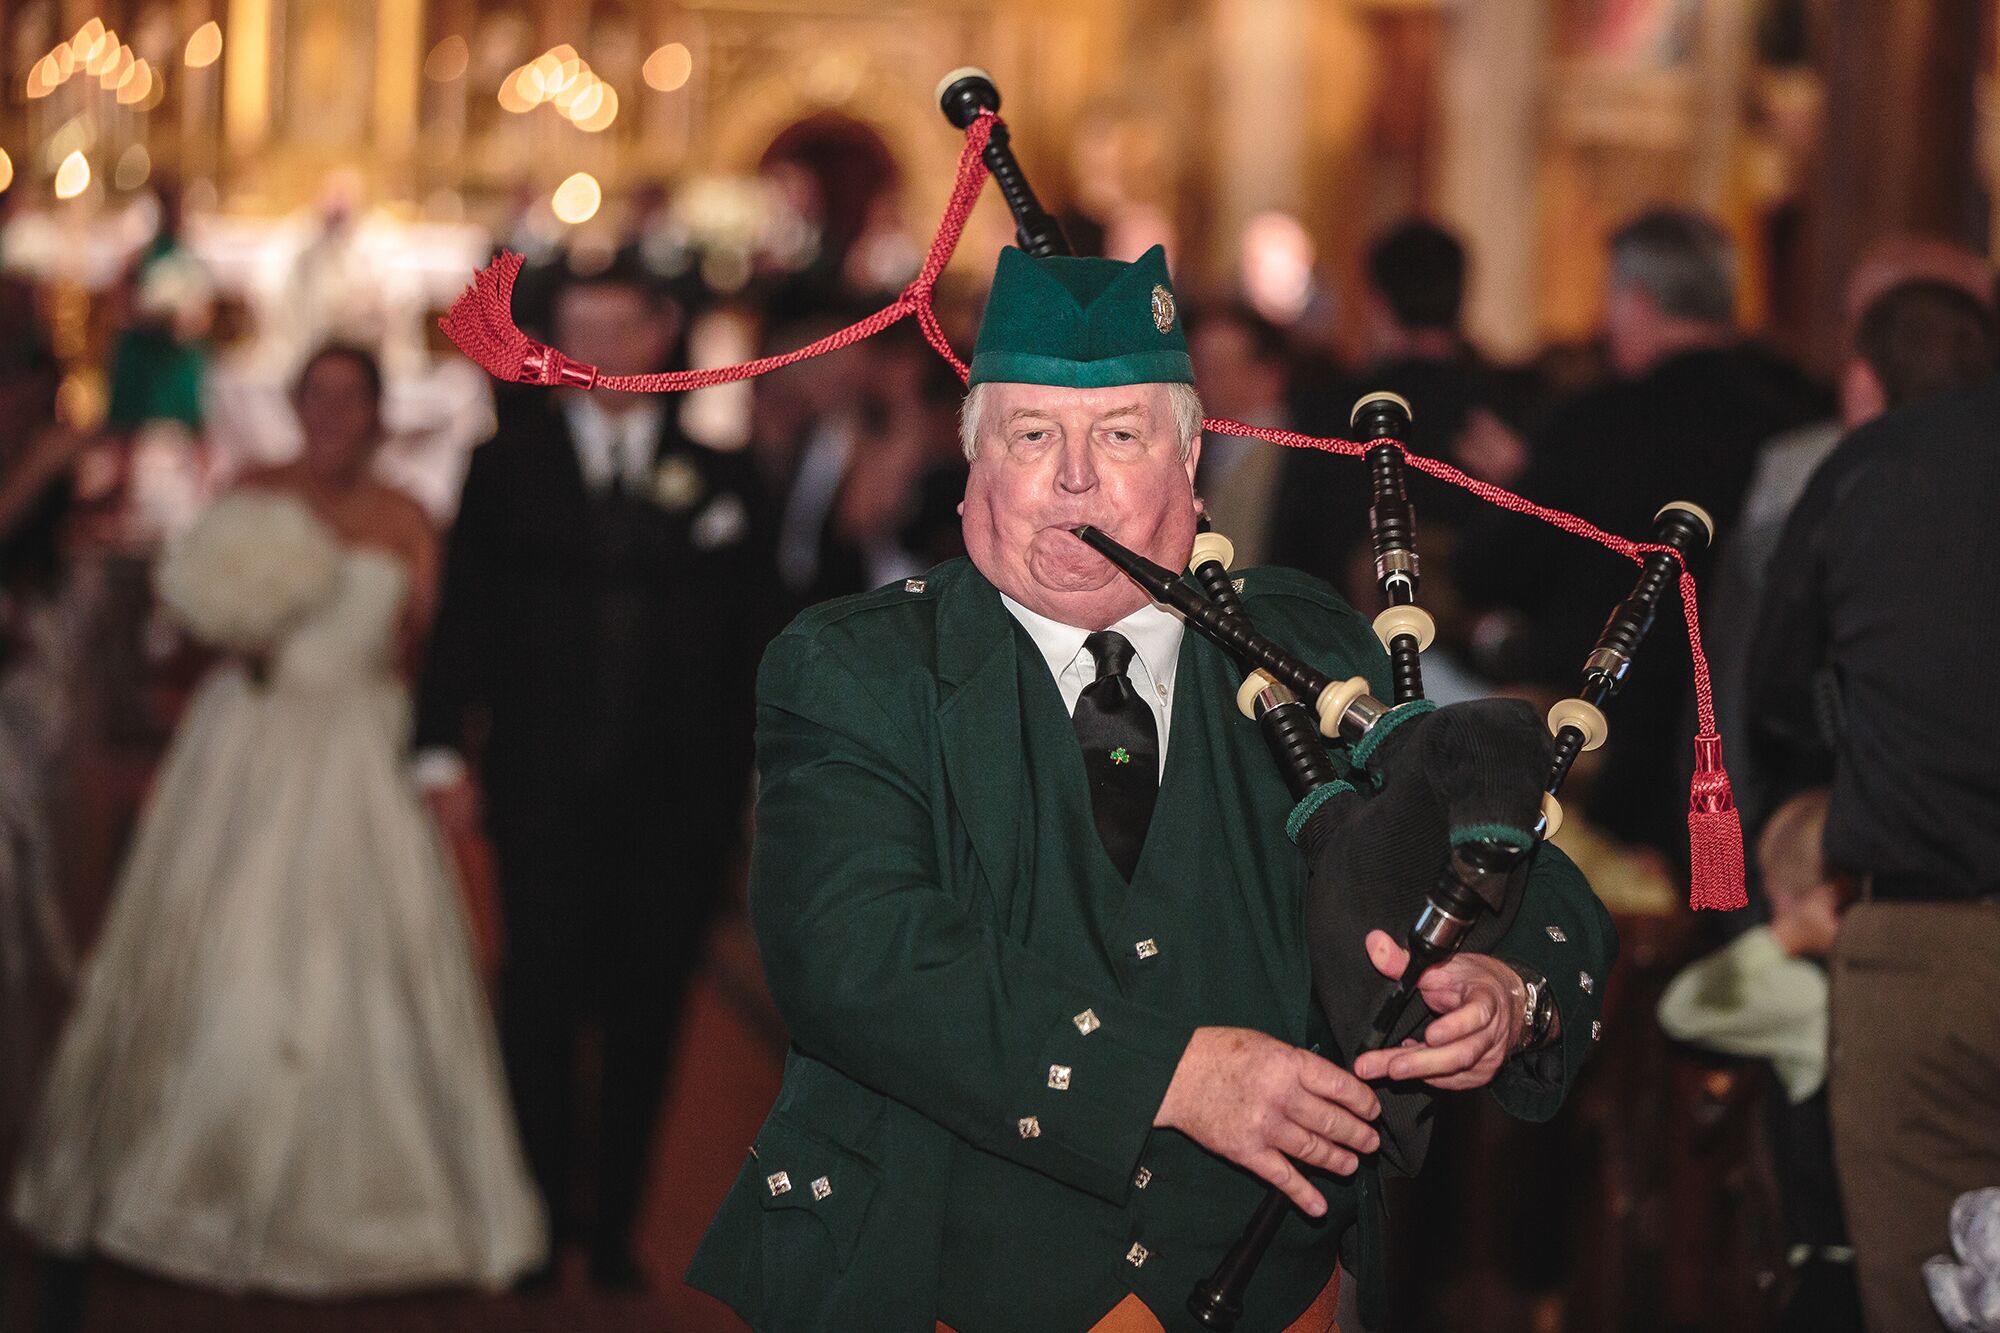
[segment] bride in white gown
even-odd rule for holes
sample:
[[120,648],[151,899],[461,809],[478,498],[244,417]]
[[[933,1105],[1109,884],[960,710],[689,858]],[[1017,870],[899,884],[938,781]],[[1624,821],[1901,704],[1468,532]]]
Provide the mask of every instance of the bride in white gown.
[[[307,364],[296,398],[307,441],[304,459],[221,501],[162,570],[162,596],[209,637],[245,650],[205,680],[167,756],[43,1093],[11,1195],[13,1216],[58,1255],[94,1250],[195,1283],[300,1296],[330,1296],[449,1284],[503,1285],[544,1260],[546,1229],[522,1156],[449,862],[403,767],[407,701],[398,663],[425,611],[434,558],[430,529],[414,506],[364,477],[379,427],[379,373],[366,354],[330,348]],[[285,626],[257,649],[259,615]]]

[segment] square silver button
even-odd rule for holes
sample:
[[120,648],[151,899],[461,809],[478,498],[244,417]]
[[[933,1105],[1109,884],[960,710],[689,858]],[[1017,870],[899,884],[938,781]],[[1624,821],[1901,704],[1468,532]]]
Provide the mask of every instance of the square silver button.
[[1092,1009],[1087,1009],[1078,1014],[1071,1020],[1081,1034],[1088,1035],[1098,1029],[1102,1024]]
[[1020,1119],[1017,1123],[1019,1134],[1024,1139],[1032,1139],[1040,1136],[1041,1130],[1037,1116],[1028,1116]]
[[822,1176],[812,1181],[810,1187],[814,1200],[825,1200],[832,1192],[829,1177]]
[[1567,942],[1566,933],[1558,926],[1552,924],[1545,927],[1548,937],[1558,944]]
[[1137,1170],[1134,1180],[1134,1184],[1137,1189],[1143,1190],[1149,1185],[1152,1175],[1150,1169],[1142,1167]]
[[1143,1266],[1150,1253],[1142,1244],[1135,1242],[1128,1251],[1126,1258],[1135,1268]]
[[1587,972],[1580,972],[1578,984],[1580,989],[1587,994],[1594,992],[1594,978]]
[[1593,1020],[1591,1024],[1590,1032],[1591,1040],[1596,1041],[1601,1040],[1603,1025],[1601,1020]]
[[1156,941],[1152,937],[1137,942],[1135,946],[1136,955],[1141,961],[1155,957],[1159,951]]
[[905,593],[924,593],[926,586],[926,580],[918,578],[906,579],[904,586]]
[[1052,1064],[1049,1069],[1048,1076],[1048,1087],[1054,1090],[1067,1090],[1070,1085],[1072,1074],[1072,1068],[1066,1065]]
[[766,1181],[768,1190],[773,1197],[782,1195],[790,1191],[792,1186],[787,1172],[781,1171],[768,1175]]

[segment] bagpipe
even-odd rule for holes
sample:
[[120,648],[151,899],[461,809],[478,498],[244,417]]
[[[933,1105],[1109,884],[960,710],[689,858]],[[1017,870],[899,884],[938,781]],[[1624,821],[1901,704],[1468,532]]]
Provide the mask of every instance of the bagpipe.
[[[1406,450],[1411,405],[1392,393],[1364,396],[1351,417],[1357,440],[1321,439],[1221,420],[1205,421],[1207,431],[1362,457],[1370,479],[1370,531],[1384,607],[1373,623],[1391,663],[1392,699],[1377,699],[1362,676],[1336,681],[1255,630],[1229,571],[1233,550],[1221,534],[1200,533],[1186,571],[1164,569],[1091,527],[1074,534],[1238,662],[1246,673],[1236,703],[1259,728],[1295,801],[1285,827],[1307,865],[1306,930],[1315,996],[1345,1060],[1400,1040],[1424,1020],[1417,984],[1424,972],[1463,950],[1485,950],[1506,933],[1518,909],[1535,847],[1560,825],[1559,793],[1579,754],[1601,745],[1609,732],[1603,708],[1619,691],[1670,587],[1678,583],[1694,661],[1698,730],[1690,813],[1696,907],[1742,906],[1742,838],[1716,738],[1689,559],[1713,538],[1713,523],[1697,505],[1678,501],[1659,510],[1650,542],[1631,542]],[[1473,491],[1491,502],[1593,540],[1640,565],[1633,591],[1613,610],[1583,664],[1579,687],[1542,717],[1521,700],[1489,699],[1438,707],[1423,698],[1421,657],[1435,630],[1421,605],[1415,513],[1404,488],[1408,465]],[[993,81],[979,69],[962,69],[940,82],[937,99],[947,119],[966,134],[953,193],[918,277],[886,308],[803,349],[734,366],[650,375],[606,376],[526,337],[511,322],[511,291],[522,260],[503,252],[443,319],[443,329],[462,350],[503,380],[648,392],[698,388],[757,375],[858,341],[911,316],[940,355],[965,374],[936,320],[930,298],[988,174],[1012,213],[1019,248],[1036,257],[1069,253],[1058,223],[1040,204],[1014,155]],[[1243,1293],[1291,1205],[1274,1188],[1217,1270],[1190,1296],[1189,1309],[1206,1328],[1230,1329],[1241,1314]],[[1428,1092],[1392,1087],[1381,1091],[1384,1153],[1402,1169],[1416,1169],[1427,1137]],[[1375,927],[1401,935],[1411,959],[1400,979],[1381,978],[1362,945]]]

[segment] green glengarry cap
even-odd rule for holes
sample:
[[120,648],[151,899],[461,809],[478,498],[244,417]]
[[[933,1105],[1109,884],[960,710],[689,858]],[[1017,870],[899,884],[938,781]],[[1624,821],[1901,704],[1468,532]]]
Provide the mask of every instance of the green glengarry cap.
[[1002,248],[970,367],[968,385],[994,381],[1088,388],[1159,382],[1193,383],[1194,375],[1162,247],[1156,245],[1134,262],[1063,256],[1034,258],[1015,247]]

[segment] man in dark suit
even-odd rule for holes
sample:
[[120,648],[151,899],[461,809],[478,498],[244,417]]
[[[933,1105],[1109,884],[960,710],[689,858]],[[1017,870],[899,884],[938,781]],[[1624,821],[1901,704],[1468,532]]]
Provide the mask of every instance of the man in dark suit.
[[[777,639],[759,671],[759,801],[750,903],[771,988],[794,1039],[781,1092],[690,1270],[690,1282],[725,1299],[757,1328],[929,1333],[1193,1327],[1183,1301],[1229,1246],[1270,1182],[1296,1203],[1247,1297],[1243,1333],[1326,1333],[1334,1321],[1337,1247],[1350,1231],[1367,1292],[1379,1101],[1361,1079],[1420,1080],[1443,1090],[1492,1086],[1505,1107],[1534,1119],[1552,1114],[1599,1036],[1603,980],[1616,949],[1610,919],[1573,866],[1551,847],[1538,853],[1515,925],[1490,955],[1464,954],[1427,974],[1424,999],[1441,1016],[1412,1047],[1344,1055],[1312,1002],[1303,927],[1304,861],[1282,831],[1293,804],[1256,728],[1232,704],[1241,669],[1078,541],[1070,526],[1089,521],[1155,560],[1184,566],[1193,543],[1201,410],[1162,250],[1131,263],[1003,252],[974,357],[961,426],[971,465],[961,512],[969,559],[806,613]],[[1387,658],[1366,624],[1325,585],[1288,570],[1247,569],[1241,597],[1256,623],[1335,677],[1364,672],[1386,691]],[[1396,974],[1402,952],[1381,930],[1366,939],[1376,969]]]
[[[418,698],[417,769],[448,829],[463,833],[480,815],[495,850],[507,943],[501,983],[501,1036],[525,1146],[559,1238],[578,1234],[571,1219],[579,1030],[594,1014],[604,1035],[594,1222],[588,1233],[594,1279],[616,1289],[641,1282],[630,1243],[683,999],[724,882],[750,766],[751,674],[774,595],[768,526],[749,461],[699,447],[680,434],[672,400],[597,391],[504,398],[496,436],[474,453],[447,551],[439,612]],[[610,373],[650,373],[665,365],[678,340],[680,316],[636,271],[618,266],[593,278],[565,277],[552,299],[554,344]],[[462,758],[479,737],[477,787]]]

